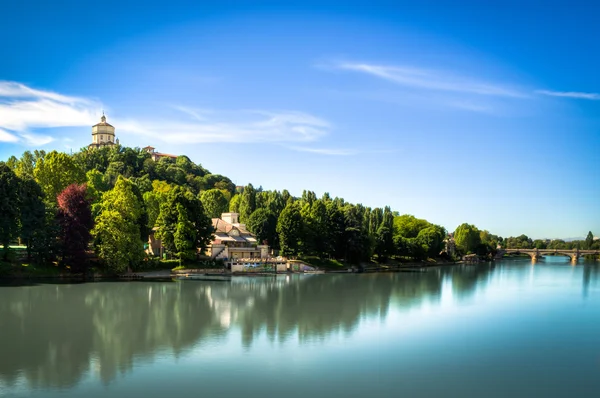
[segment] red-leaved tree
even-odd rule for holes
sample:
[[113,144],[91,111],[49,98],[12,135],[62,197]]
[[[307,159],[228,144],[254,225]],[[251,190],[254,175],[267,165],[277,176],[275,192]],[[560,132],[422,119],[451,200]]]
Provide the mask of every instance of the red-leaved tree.
[[85,271],[86,267],[86,253],[91,237],[90,231],[93,226],[93,220],[90,201],[87,197],[87,188],[86,184],[71,184],[60,193],[57,198],[58,206],[58,211],[57,216],[61,231],[60,230],[59,242],[62,254],[63,263],[69,266],[73,271],[78,272]]

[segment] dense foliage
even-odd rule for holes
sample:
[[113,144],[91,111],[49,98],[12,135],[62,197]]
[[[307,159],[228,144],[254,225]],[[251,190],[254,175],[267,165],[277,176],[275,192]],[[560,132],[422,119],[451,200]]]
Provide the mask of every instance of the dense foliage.
[[[469,224],[461,224],[452,235],[442,227],[410,215],[401,215],[388,207],[372,208],[346,202],[341,198],[332,198],[326,192],[320,199],[312,191],[304,191],[301,197],[294,197],[287,191],[266,191],[251,185],[236,187],[228,177],[211,173],[185,156],[161,158],[155,162],[144,149],[115,146],[96,149],[85,148],[71,155],[54,151],[47,153],[43,151],[25,152],[19,160],[13,156],[6,162],[0,162],[0,243],[4,259],[8,258],[10,245],[18,242],[25,246],[28,259],[38,263],[56,262],[83,272],[94,251],[103,264],[115,273],[138,269],[147,258],[143,248],[152,229],[170,255],[183,260],[193,260],[210,242],[212,234],[211,219],[227,211],[239,213],[240,222],[256,235],[259,244],[267,244],[278,254],[290,257],[309,257],[327,261],[345,261],[349,263],[399,261],[420,261],[443,255],[461,255],[475,253],[484,256],[493,256],[499,247],[512,248],[600,248],[600,243],[590,232],[585,240],[572,242],[533,240],[524,235],[504,239]],[[448,242],[455,243],[456,251],[445,252]]]
[[144,202],[138,189],[131,181],[119,176],[113,189],[103,194],[100,209],[100,213],[96,218],[96,225],[93,231],[95,239],[94,245],[99,256],[105,260],[112,270],[120,272],[133,268],[143,260],[144,256],[143,245],[148,236],[147,215]]
[[175,187],[170,191],[165,200],[160,206],[160,211],[156,223],[158,228],[157,237],[161,239],[166,250],[176,254],[181,259],[193,259],[198,251],[205,249],[210,242],[212,231],[211,219],[204,213],[204,209],[200,200],[189,191],[179,187]]

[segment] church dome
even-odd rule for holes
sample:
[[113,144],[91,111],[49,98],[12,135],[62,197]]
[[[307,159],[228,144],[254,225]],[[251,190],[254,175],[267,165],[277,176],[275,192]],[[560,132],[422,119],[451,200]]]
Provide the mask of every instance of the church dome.
[[115,127],[110,124],[106,122],[106,117],[103,112],[100,122],[92,126],[92,142],[91,146],[100,147],[98,146],[115,145]]
[[112,125],[106,122],[106,118],[104,114],[103,114],[101,118],[101,119],[100,123],[97,124],[92,127],[101,126],[107,126],[115,128]]

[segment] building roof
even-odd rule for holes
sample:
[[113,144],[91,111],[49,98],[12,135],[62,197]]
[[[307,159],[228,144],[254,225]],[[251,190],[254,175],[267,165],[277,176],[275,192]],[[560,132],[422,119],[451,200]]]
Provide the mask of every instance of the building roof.
[[98,123],[92,126],[93,127],[102,126],[106,126],[113,127],[113,128],[115,127],[110,124],[105,122],[102,122]]
[[240,235],[252,235],[250,231],[247,230],[244,224],[232,224],[227,222],[222,219],[218,218],[212,218],[212,224],[214,229],[216,233],[222,233],[229,234],[230,230],[237,229],[240,233]]
[[169,154],[157,152],[153,152],[153,155],[155,155],[159,157],[165,157],[176,158],[179,156],[175,155]]
[[91,127],[102,126],[107,126],[115,128],[112,125],[106,122],[106,118],[104,114],[103,114],[101,118],[101,119],[100,123],[98,123]]

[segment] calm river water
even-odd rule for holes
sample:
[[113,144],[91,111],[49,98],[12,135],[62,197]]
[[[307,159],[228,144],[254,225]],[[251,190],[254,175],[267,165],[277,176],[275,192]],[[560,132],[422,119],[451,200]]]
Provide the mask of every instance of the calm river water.
[[572,267],[564,257],[548,258],[532,266],[528,260],[504,261],[489,265],[446,267],[419,273],[320,275],[236,278],[229,282],[184,281],[172,282],[133,282],[0,286],[0,396],[21,397],[303,397],[595,397],[600,395],[600,265],[580,263]]

